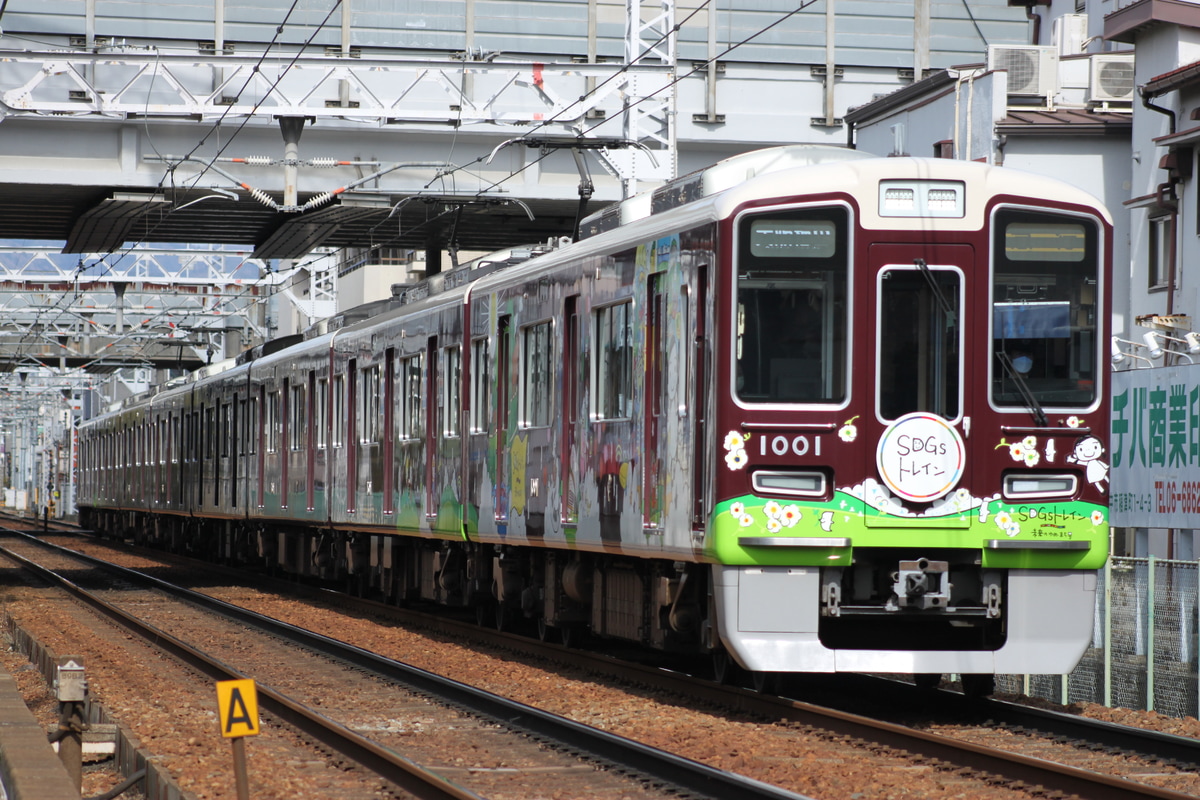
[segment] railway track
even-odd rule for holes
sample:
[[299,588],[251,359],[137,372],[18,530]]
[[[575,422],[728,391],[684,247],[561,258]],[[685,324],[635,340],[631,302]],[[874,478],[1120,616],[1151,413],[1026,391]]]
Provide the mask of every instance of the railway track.
[[[292,647],[327,657],[392,685],[501,725],[536,743],[548,744],[560,759],[562,751],[632,776],[632,782],[650,788],[636,796],[690,796],[715,798],[760,798],[764,800],[796,800],[803,796],[693,762],[389,659],[125,568],[45,543],[21,533],[14,534],[24,546],[6,542],[0,552],[47,581],[57,585],[110,620],[216,681],[255,676],[230,666],[226,660],[170,634],[127,609],[129,602],[112,602],[60,574],[72,567],[64,561],[54,568],[40,564],[46,557],[30,553],[30,545],[52,548],[55,558],[76,560],[113,573],[129,585],[148,587],[173,599],[203,608],[205,613],[251,629],[256,636],[271,636]],[[459,774],[454,781],[446,780],[443,768],[424,766],[399,754],[384,742],[364,736],[329,718],[327,709],[316,708],[261,683],[258,689],[260,707],[317,743],[415,797],[468,799],[486,796],[471,790],[469,776]],[[546,775],[544,763],[528,771],[528,796],[535,796]],[[513,786],[518,770],[512,770],[504,777],[508,792],[521,791]],[[370,687],[342,687],[345,692],[371,691]],[[157,608],[154,616],[161,618],[164,610]]]
[[[440,616],[423,615],[364,600],[337,595],[338,605],[355,607],[363,614],[402,614],[453,638],[481,641],[579,667],[660,691],[817,731],[824,735],[873,744],[941,771],[971,770],[987,781],[1002,781],[1015,788],[1040,787],[1039,791],[1068,793],[1090,798],[1181,797],[1195,796],[1095,772],[978,744],[839,709],[719,685],[680,674],[488,630]],[[1015,730],[1067,742],[1074,748],[1134,755],[1179,769],[1200,761],[1200,751],[1193,740],[1009,704],[971,700],[950,693],[925,691],[892,682],[853,680],[854,690],[849,692],[843,679],[837,696],[855,695],[868,707],[893,709],[892,719],[921,712],[924,716],[987,719]],[[810,688],[821,683],[808,676],[799,683]],[[327,592],[312,590],[315,595],[329,597]]]

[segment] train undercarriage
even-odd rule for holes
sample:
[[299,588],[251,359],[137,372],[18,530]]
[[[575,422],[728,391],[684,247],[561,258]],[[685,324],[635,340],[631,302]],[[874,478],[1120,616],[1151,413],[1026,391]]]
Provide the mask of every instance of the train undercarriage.
[[1089,642],[1074,633],[1087,629],[1095,597],[1095,573],[1036,570],[985,570],[961,554],[935,552],[918,558],[900,551],[861,553],[853,567],[742,567],[628,558],[612,555],[299,526],[267,527],[253,522],[89,509],[81,521],[101,535],[212,561],[262,570],[399,605],[429,604],[474,614],[478,623],[503,629],[521,627],[570,645],[585,636],[630,643],[657,651],[711,658],[717,679],[731,679],[735,665],[761,684],[763,676],[789,672],[851,672],[908,674],[933,685],[942,674],[961,674],[969,692],[988,694],[994,673],[1030,671],[1017,666],[1042,665],[1038,672],[1069,671]]
[[623,640],[660,651],[684,653],[710,651],[714,637],[704,629],[708,596],[704,565],[539,548],[530,548],[352,530],[260,524],[236,519],[219,519],[87,509],[80,522],[103,536],[198,558],[317,583],[396,605],[430,604],[474,613],[478,622],[502,629],[524,625],[536,626],[539,637],[571,643],[583,633],[602,638]]

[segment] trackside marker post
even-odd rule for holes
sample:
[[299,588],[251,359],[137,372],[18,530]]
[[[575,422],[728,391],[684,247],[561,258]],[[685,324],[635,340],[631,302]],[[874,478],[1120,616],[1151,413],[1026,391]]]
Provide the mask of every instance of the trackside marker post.
[[216,682],[222,737],[232,739],[236,787],[238,800],[249,800],[248,776],[245,751],[244,737],[260,734],[260,729],[255,682],[251,679],[235,680]]

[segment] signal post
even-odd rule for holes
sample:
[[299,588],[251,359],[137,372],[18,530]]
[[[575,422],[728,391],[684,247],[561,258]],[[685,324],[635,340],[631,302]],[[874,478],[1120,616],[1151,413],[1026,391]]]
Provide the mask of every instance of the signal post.
[[237,796],[238,800],[249,800],[248,774],[245,750],[244,737],[258,735],[260,729],[255,682],[251,678],[216,682],[218,700],[222,737],[232,739],[232,745]]

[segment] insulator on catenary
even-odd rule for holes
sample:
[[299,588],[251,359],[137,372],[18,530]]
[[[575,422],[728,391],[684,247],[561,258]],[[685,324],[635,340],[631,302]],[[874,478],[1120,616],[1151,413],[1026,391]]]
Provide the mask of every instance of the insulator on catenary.
[[245,184],[241,184],[242,188],[251,194],[255,199],[273,209],[277,209],[278,205],[267,193],[260,189]]
[[345,191],[344,187],[336,190],[325,192],[310,199],[302,206],[301,210],[309,210],[323,205],[331,200],[339,194]]
[[305,162],[308,166],[318,168],[327,168],[345,165],[349,163],[349,162],[324,157],[310,159]]
[[258,166],[268,166],[274,163],[274,159],[272,157],[264,156],[248,156],[240,159],[242,162],[249,165]]

